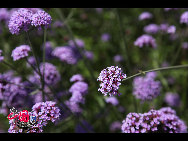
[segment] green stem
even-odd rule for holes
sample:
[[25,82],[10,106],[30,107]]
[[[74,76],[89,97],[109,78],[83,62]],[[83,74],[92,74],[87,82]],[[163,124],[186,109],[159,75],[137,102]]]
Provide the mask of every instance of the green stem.
[[126,78],[122,80],[122,81],[130,79],[143,74],[150,72],[158,71],[167,70],[174,69],[187,68],[188,66],[188,65],[177,65],[179,66],[174,66],[159,68],[153,69],[145,71],[143,71],[141,72]]

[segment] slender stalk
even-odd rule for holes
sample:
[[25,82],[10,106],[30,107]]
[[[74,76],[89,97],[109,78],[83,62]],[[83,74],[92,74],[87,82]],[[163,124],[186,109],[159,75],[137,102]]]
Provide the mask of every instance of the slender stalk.
[[158,71],[167,70],[175,69],[186,68],[188,67],[188,65],[177,65],[179,66],[174,66],[159,68],[153,69],[145,71],[141,71],[141,72],[126,78],[122,80],[122,81],[130,79],[143,74],[150,72]]
[[126,68],[130,68],[129,55],[126,43],[125,37],[123,36],[125,36],[124,33],[125,29],[124,31],[122,20],[121,19],[117,8],[114,9],[114,10],[118,20],[119,25],[118,23],[120,29],[119,30],[121,36],[122,42],[123,40],[123,45],[124,49],[123,50],[125,51],[124,55],[127,62],[126,62],[128,67]]

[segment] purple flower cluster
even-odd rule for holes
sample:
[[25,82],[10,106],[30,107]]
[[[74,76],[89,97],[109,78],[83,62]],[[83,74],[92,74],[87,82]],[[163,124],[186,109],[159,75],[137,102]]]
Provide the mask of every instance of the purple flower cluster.
[[152,36],[145,34],[143,35],[139,37],[138,37],[134,43],[135,46],[139,46],[141,48],[144,46],[150,46],[154,48],[158,47],[157,46],[156,41]]
[[123,61],[123,56],[122,56],[118,54],[116,55],[115,55],[113,59],[114,59],[114,62],[119,62]]
[[101,82],[100,87],[102,87],[97,90],[103,93],[101,94],[105,94],[103,95],[106,96],[109,94],[109,96],[120,95],[120,93],[118,91],[119,87],[121,84],[122,79],[125,79],[126,78],[126,74],[122,73],[121,67],[120,69],[117,65],[116,67],[114,66],[110,66],[112,67],[107,67],[107,68],[102,70],[97,80]]
[[140,76],[135,78],[133,81],[133,95],[138,99],[140,99],[144,101],[145,100],[151,100],[155,98],[160,94],[161,84],[159,81],[155,81],[156,73],[154,72],[150,72],[148,73],[147,73],[145,77]]
[[187,25],[188,25],[188,11],[187,11],[183,13],[180,18],[180,23],[183,24],[183,23]]
[[0,21],[8,22],[7,21],[9,20],[10,16],[10,14],[8,10],[6,9],[8,8],[0,8]]
[[177,93],[173,93],[169,92],[167,94],[166,92],[165,98],[166,99],[164,99],[166,103],[170,106],[175,107],[179,107],[180,105],[180,97]]
[[[69,40],[68,44],[70,44],[68,45],[72,47],[76,47],[76,46],[77,45],[79,48],[84,48],[85,44],[83,40],[79,39],[75,39],[75,42],[74,44],[74,41],[73,40]],[[75,44],[76,43],[76,44],[75,46]]]
[[105,99],[106,103],[109,103],[115,106],[117,106],[119,103],[118,99],[115,97],[109,97]]
[[113,132],[120,130],[121,130],[121,124],[122,126],[121,122],[117,121],[116,121],[112,123],[111,123],[110,127],[110,131]]
[[105,42],[109,41],[111,37],[109,33],[105,33],[101,35],[101,39],[104,43]]
[[159,30],[159,26],[155,24],[150,24],[144,27],[144,31],[149,34],[156,34]]
[[74,75],[73,75],[70,80],[71,82],[75,82],[74,83],[69,90],[70,93],[72,93],[72,95],[69,100],[68,99],[65,103],[73,113],[81,113],[82,111],[82,110],[79,105],[80,103],[83,104],[85,103],[85,99],[86,98],[82,97],[88,93],[88,84],[84,82],[83,83],[83,79],[82,75],[78,74]]
[[94,56],[93,52],[91,51],[85,51],[84,54],[87,59],[92,60],[93,60]]
[[[28,128],[25,132],[30,133],[39,133],[43,132],[43,127],[47,125],[48,121],[50,121],[54,122],[58,119],[61,114],[60,113],[60,109],[57,107],[55,107],[56,103],[52,101],[48,101],[44,102],[40,102],[35,104],[32,108],[32,112],[29,112],[29,115],[36,116],[36,121],[37,121],[36,125],[33,126]],[[8,130],[9,133],[22,133],[23,131],[23,129],[19,128],[12,120],[9,121],[10,127]]]
[[12,55],[10,56],[12,56],[14,61],[16,61],[26,57],[30,54],[28,54],[29,52],[30,50],[31,52],[30,46],[26,45],[22,45],[18,47],[17,47],[12,51]]
[[18,35],[19,34],[23,31],[27,31],[26,32],[31,28],[29,27],[34,26],[41,30],[42,26],[47,27],[51,23],[51,19],[52,20],[50,15],[44,11],[37,9],[33,10],[33,8],[19,8],[19,9],[14,11],[11,15],[8,26],[11,33],[14,34]]
[[4,56],[2,56],[2,50],[0,50],[0,62],[4,60]]
[[77,53],[74,49],[75,48],[67,46],[63,46],[61,47],[57,47],[53,50],[52,55],[58,58],[63,62],[65,62],[69,64],[76,64],[78,61],[79,57]]
[[140,22],[142,20],[150,19],[154,16],[150,13],[148,12],[144,12],[140,14],[139,17]]
[[182,48],[187,50],[188,48],[188,42],[183,42],[182,44]]
[[51,23],[52,19],[50,15],[44,11],[40,10],[38,11],[34,14],[33,14],[32,18],[31,25],[37,27],[40,31],[42,27],[46,27],[47,28]]
[[[46,62],[44,65],[43,62],[40,66],[40,71],[43,76],[43,66],[44,68],[44,79],[45,83],[49,85],[53,85],[53,86],[57,84],[60,80],[60,78],[61,80],[60,75],[57,69],[53,64],[49,63]],[[39,80],[40,76],[37,74],[36,75],[36,76]]]
[[141,114],[142,113],[129,113],[126,118],[122,123],[123,123],[121,128],[123,133],[186,133],[187,131],[187,127],[185,123],[177,116],[175,111],[168,107],[164,107],[166,108],[162,108],[159,110],[150,110],[149,112]]
[[[45,45],[45,55],[46,59],[49,60],[53,58],[52,54],[53,48],[52,42],[48,41],[47,41]],[[42,49],[43,49],[44,45],[42,45]]]

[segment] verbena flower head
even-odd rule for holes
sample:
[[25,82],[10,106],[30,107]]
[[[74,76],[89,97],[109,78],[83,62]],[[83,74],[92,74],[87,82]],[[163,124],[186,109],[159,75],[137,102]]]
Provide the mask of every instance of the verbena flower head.
[[94,56],[93,52],[91,51],[85,51],[84,54],[87,59],[92,60],[93,60]]
[[[71,46],[71,47],[76,47],[76,45],[77,45],[79,48],[84,48],[85,44],[84,41],[80,39],[75,39],[75,43],[74,42],[73,40],[69,40],[68,44],[69,44],[69,46]],[[76,44],[75,44],[76,43]]]
[[[49,60],[53,58],[55,56],[52,56],[53,47],[52,43],[53,42],[47,41],[45,45],[45,56],[47,60]],[[42,48],[43,50],[44,45],[43,43]]]
[[167,33],[172,34],[174,34],[176,31],[176,27],[173,25],[172,25],[168,27],[167,32]]
[[101,39],[104,43],[105,42],[109,41],[111,37],[109,33],[105,33],[101,35]]
[[12,55],[10,56],[12,56],[14,61],[19,60],[28,56],[30,54],[27,54],[31,51],[30,46],[26,45],[22,45],[18,47],[17,47],[12,51]]
[[87,94],[88,92],[88,84],[86,82],[78,81],[79,82],[75,82],[71,87],[69,90],[69,92],[73,93],[73,92],[77,91],[81,93],[83,95]]
[[49,27],[49,26],[51,23],[52,19],[50,15],[44,11],[42,10],[38,10],[34,15],[33,13],[31,25],[36,27],[40,30],[43,28],[41,27],[45,27],[45,28]]
[[149,12],[144,12],[140,14],[139,17],[140,22],[142,20],[150,19],[154,16]]
[[4,60],[4,56],[2,56],[2,50],[0,50],[0,62]]
[[[60,75],[57,69],[53,64],[49,63],[46,62],[44,65],[43,62],[40,66],[40,70],[43,76],[43,66],[44,68],[44,75],[45,73],[44,77],[45,83],[47,83],[49,85],[53,85],[53,86],[57,84],[60,80],[60,78],[61,80]],[[39,77],[39,75],[36,76]]]
[[157,47],[156,40],[150,35],[145,34],[137,38],[135,42],[134,41],[134,45],[139,47],[142,48],[144,46],[150,46],[154,48],[156,48]]
[[104,96],[110,95],[108,96],[120,95],[120,93],[118,91],[119,87],[121,84],[122,79],[125,79],[126,78],[126,74],[122,73],[121,67],[120,69],[117,65],[116,67],[114,66],[110,66],[112,67],[107,67],[107,68],[102,70],[97,80],[101,82],[100,86],[101,87],[97,90],[103,93],[101,94],[104,94]]
[[144,101],[147,100],[149,101],[155,98],[160,94],[161,84],[159,81],[155,81],[156,74],[154,72],[151,72],[147,73],[145,77],[140,76],[135,78],[133,81],[133,94],[135,97]]
[[60,59],[60,60],[69,64],[75,64],[77,63],[79,58],[72,47],[67,46],[63,46],[61,47],[57,47],[53,50],[52,55]]
[[172,112],[174,111],[170,108],[163,108],[159,110],[150,110],[149,112],[141,114],[142,113],[129,113],[126,118],[122,123],[123,123],[121,128],[123,133],[183,133],[187,132],[187,128],[185,124],[176,114],[177,113],[170,113],[172,110]]
[[10,18],[8,26],[10,31],[12,34],[16,34],[17,35],[23,31],[28,31],[31,25],[31,19],[33,14],[32,13],[32,12],[26,9],[22,8],[21,8],[18,10],[13,12]]
[[151,34],[156,34],[159,30],[159,26],[155,24],[150,24],[146,26],[145,25],[144,30],[145,32]]
[[182,48],[187,50],[188,48],[188,42],[183,42],[182,44]]
[[105,99],[106,103],[109,103],[115,106],[117,106],[119,103],[118,99],[115,97],[109,97]]
[[187,11],[183,13],[180,18],[180,23],[183,24],[183,23],[187,25],[188,25],[188,11]]
[[83,81],[83,78],[81,74],[77,74],[73,75],[70,79],[70,82]]
[[74,113],[81,113],[83,111],[80,107],[78,103],[73,102],[69,100],[65,101],[66,106]]
[[165,101],[169,106],[176,107],[180,106],[180,98],[178,94],[177,93],[173,93],[167,92],[165,96],[165,100],[164,98]]
[[112,123],[111,123],[110,127],[110,131],[113,132],[121,130],[121,124],[122,126],[121,122],[117,121],[116,121]]
[[82,94],[78,91],[74,91],[72,94],[71,98],[68,100],[71,102],[77,103],[81,103],[84,104],[85,102],[85,100]]

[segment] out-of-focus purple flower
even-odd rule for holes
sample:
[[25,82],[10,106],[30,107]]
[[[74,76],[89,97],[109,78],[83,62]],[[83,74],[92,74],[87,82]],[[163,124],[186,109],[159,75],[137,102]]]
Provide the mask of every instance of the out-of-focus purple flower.
[[188,11],[187,11],[183,13],[180,18],[180,23],[183,24],[183,23],[187,25],[188,25]]
[[173,25],[172,25],[168,27],[167,32],[167,33],[172,34],[174,34],[176,31],[176,27]]
[[11,15],[8,26],[11,33],[14,34],[18,35],[20,32],[25,31],[27,32],[28,31],[31,24],[32,12],[26,9],[22,8],[21,8],[18,10],[13,12]]
[[119,103],[118,99],[115,97],[109,97],[105,99],[106,103],[109,103],[115,106],[117,106]]
[[95,9],[97,13],[102,13],[103,12],[103,8],[95,8]]
[[77,53],[72,47],[67,46],[63,46],[61,47],[57,47],[53,50],[52,55],[58,58],[63,62],[65,62],[69,64],[76,64],[78,61],[80,57]]
[[85,55],[87,59],[92,60],[93,60],[94,56],[93,52],[91,51],[85,51],[84,54]]
[[0,50],[0,62],[4,60],[4,56],[2,56],[2,50]]
[[162,23],[161,25],[160,23],[159,29],[160,27],[160,31],[165,32],[167,32],[169,25],[166,23]]
[[179,8],[164,8],[164,11],[177,10],[181,8]]
[[62,22],[58,20],[54,22],[53,25],[54,28],[59,28],[64,26],[64,22],[63,24]]
[[120,69],[117,65],[116,67],[112,66],[111,67],[107,67],[107,68],[102,70],[97,80],[101,82],[100,87],[102,87],[97,90],[99,91],[106,96],[109,94],[109,96],[120,95],[120,93],[118,91],[119,87],[121,84],[122,79],[125,79],[126,78],[126,74],[122,73],[121,67]]
[[93,132],[93,128],[87,121],[83,120],[80,122],[83,124],[78,123],[75,128],[75,132],[78,133],[92,133]]
[[7,22],[10,18],[10,14],[8,10],[6,9],[8,8],[0,8],[0,21],[2,21]]
[[139,17],[140,22],[142,20],[150,19],[154,16],[149,12],[144,12],[140,14]]
[[79,82],[75,82],[71,87],[69,90],[69,92],[73,93],[73,92],[77,91],[81,93],[83,95],[87,94],[88,92],[88,84],[86,82],[78,81]]
[[123,56],[122,56],[118,54],[119,55],[114,56],[114,62],[119,62],[123,61]]
[[150,24],[146,26],[145,25],[144,30],[145,32],[151,34],[156,34],[159,30],[159,26],[155,24]]
[[187,131],[187,127],[185,123],[175,114],[177,113],[171,113],[174,111],[170,108],[169,107],[165,108],[161,108],[160,110],[150,110],[149,112],[141,114],[142,113],[129,113],[126,118],[126,119],[121,122],[123,123],[121,128],[123,133],[186,133]]
[[111,37],[109,33],[105,33],[101,35],[101,39],[104,43],[105,42],[109,41]]
[[[53,58],[55,56],[52,56],[53,47],[52,42],[48,41],[47,41],[45,45],[45,54],[47,60],[49,60]],[[43,49],[44,45],[42,45],[42,49]]]
[[78,103],[73,102],[69,100],[65,101],[66,106],[74,113],[82,113],[83,110],[81,109]]
[[48,28],[51,23],[52,19],[50,15],[44,11],[42,10],[37,11],[34,15],[33,13],[31,24],[31,25],[37,27],[40,31],[42,28],[43,27]]
[[[49,85],[53,85],[53,86],[57,84],[60,80],[60,74],[57,69],[53,64],[49,63],[46,62],[44,65],[43,62],[40,66],[40,71],[42,74],[43,76],[43,66],[44,68],[44,75],[45,73],[44,78],[45,83]],[[40,78],[40,77],[37,73],[36,76],[39,80]]]
[[35,66],[36,64],[36,62],[34,56],[30,56],[29,58],[28,56],[28,60],[27,67],[30,67],[30,65]]
[[121,130],[121,127],[122,123],[118,121],[114,121],[116,122],[111,123],[110,127],[110,131],[113,132]]
[[165,99],[165,101],[169,106],[176,107],[180,106],[180,98],[178,94],[177,93],[173,93],[170,92],[166,93],[166,95],[164,101]]
[[188,42],[183,42],[182,44],[182,48],[188,50]]
[[83,78],[81,74],[77,74],[73,75],[70,79],[70,82],[83,81]]
[[145,100],[151,100],[157,97],[160,93],[161,85],[160,81],[156,81],[154,80],[156,76],[157,75],[152,75],[154,74],[153,71],[151,76],[150,73],[151,75],[150,71],[145,77],[140,76],[135,78],[133,81],[133,94],[135,97],[144,101]]
[[31,52],[30,46],[26,45],[20,45],[22,46],[17,47],[12,51],[12,55],[10,56],[12,56],[14,61],[19,60],[28,56],[30,54],[28,54],[30,50]]
[[[76,45],[77,45],[79,48],[84,48],[85,44],[84,41],[80,39],[75,39],[75,43],[74,42],[73,40],[69,40],[68,44],[69,44],[69,46],[71,46],[71,47],[76,47]],[[75,44],[76,43],[76,44]]]
[[81,103],[84,104],[85,102],[85,100],[82,94],[78,91],[74,91],[72,94],[71,98],[68,100],[71,102],[77,103]]
[[156,41],[152,36],[145,34],[137,38],[135,42],[134,41],[134,45],[139,47],[142,48],[144,46],[150,46],[154,48],[158,47],[157,46]]

